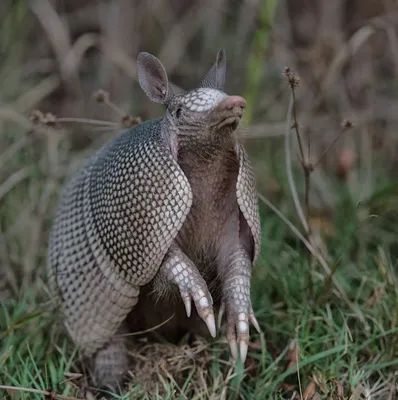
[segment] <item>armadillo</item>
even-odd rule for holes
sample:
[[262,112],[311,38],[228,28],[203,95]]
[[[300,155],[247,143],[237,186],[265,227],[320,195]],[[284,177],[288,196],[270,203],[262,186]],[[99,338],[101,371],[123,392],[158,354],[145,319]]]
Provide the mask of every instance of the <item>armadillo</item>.
[[48,265],[50,286],[59,301],[63,322],[73,342],[90,361],[94,382],[102,386],[119,385],[129,365],[125,334],[146,327],[158,317],[165,319],[164,309],[174,312],[174,326],[191,329],[196,318],[212,337],[216,337],[215,309],[226,316],[225,333],[232,357],[245,361],[248,348],[250,322],[259,331],[251,303],[250,290],[251,270],[260,252],[260,222],[255,177],[246,152],[238,140],[237,130],[247,103],[241,96],[230,96],[225,93],[226,53],[222,48],[217,54],[216,60],[196,89],[180,94],[173,94],[164,66],[155,56],[142,51],[137,58],[137,75],[139,84],[150,100],[167,107],[163,118],[146,121],[121,133],[98,150],[66,184],[61,194],[49,240]]

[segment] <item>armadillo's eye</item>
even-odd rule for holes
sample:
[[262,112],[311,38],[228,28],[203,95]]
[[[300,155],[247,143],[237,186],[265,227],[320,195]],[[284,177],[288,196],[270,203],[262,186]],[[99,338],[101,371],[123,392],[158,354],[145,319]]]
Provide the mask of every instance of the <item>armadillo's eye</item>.
[[180,118],[182,112],[182,108],[177,108],[175,112],[175,114],[176,118]]

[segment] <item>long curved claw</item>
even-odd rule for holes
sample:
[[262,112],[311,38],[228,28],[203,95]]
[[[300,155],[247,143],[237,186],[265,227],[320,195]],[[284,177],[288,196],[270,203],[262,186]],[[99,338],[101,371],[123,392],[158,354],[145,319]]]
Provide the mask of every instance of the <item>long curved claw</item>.
[[249,325],[248,320],[249,316],[248,313],[242,312],[241,311],[238,315],[238,320],[236,323],[236,328],[238,340],[240,351],[240,355],[242,363],[244,363],[246,359],[248,347],[249,335]]
[[231,354],[234,360],[237,360],[238,356],[238,351],[237,342],[235,338],[234,338],[230,340],[229,339],[229,343]]
[[215,338],[216,336],[216,328],[214,314],[211,312],[206,318],[205,320],[204,320],[207,326],[212,337]]
[[247,355],[248,348],[248,344],[246,342],[242,341],[240,343],[240,356],[242,363],[245,363]]
[[212,337],[216,337],[216,327],[213,309],[213,300],[209,290],[205,281],[194,264],[182,252],[175,248],[173,253],[162,266],[168,278],[178,286],[182,300],[183,300],[187,316],[190,317],[192,309],[192,300],[194,301],[198,314],[206,324]]
[[190,317],[191,315],[191,310],[192,298],[194,299],[195,305],[198,312],[199,316],[203,319],[207,326],[211,336],[214,338],[216,335],[216,328],[215,319],[212,307],[209,304],[209,300],[211,300],[210,293],[206,296],[202,290],[198,290],[199,294],[191,294],[188,292],[181,291],[181,296],[183,300],[185,307],[187,316]]
[[[238,306],[235,302],[231,301],[226,303],[225,307],[227,315],[227,319],[226,334],[232,356],[234,360],[238,360],[238,346],[239,348],[239,353],[242,363],[245,363],[248,351],[249,335],[249,322],[251,322],[257,331],[261,332],[258,322],[254,315],[251,305],[251,303],[246,311],[242,306]],[[222,305],[220,311],[222,311]]]
[[206,324],[210,333],[213,338],[216,336],[216,327],[214,314],[212,306],[212,300],[211,295],[203,281],[204,285],[199,286],[199,284],[195,285],[188,290],[190,291],[184,290],[180,291],[183,300],[188,318],[191,314],[191,303],[193,298],[196,308],[199,315],[203,320]]
[[238,347],[237,343],[236,336],[235,322],[232,314],[231,313],[227,313],[226,330],[226,335],[229,345],[232,358],[236,361],[238,357]]
[[196,285],[192,290],[192,294],[198,314],[203,320],[205,322],[212,337],[216,337],[216,328],[214,314],[212,306],[212,300],[211,295],[207,287],[205,281],[202,289]]
[[258,333],[261,333],[261,329],[257,320],[254,314],[253,309],[249,316],[249,322],[251,322],[253,326],[254,326]]
[[183,300],[185,306],[187,317],[190,317],[191,315],[191,301],[192,303],[191,297],[189,293],[185,293],[181,292],[181,296]]

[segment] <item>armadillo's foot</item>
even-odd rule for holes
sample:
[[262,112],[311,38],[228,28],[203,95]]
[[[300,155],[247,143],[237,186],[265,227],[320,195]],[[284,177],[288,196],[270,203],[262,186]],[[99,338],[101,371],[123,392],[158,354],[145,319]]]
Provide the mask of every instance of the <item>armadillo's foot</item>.
[[206,283],[200,274],[197,268],[193,263],[180,249],[173,247],[166,258],[161,268],[170,281],[174,282],[178,287],[183,301],[185,305],[187,316],[191,316],[191,304],[193,300],[199,316],[204,320],[212,337],[216,337],[216,328],[213,307],[213,300],[209,291]]
[[116,335],[115,337],[110,340],[107,344],[94,355],[92,362],[93,383],[97,387],[109,390],[113,392],[121,392],[121,386],[129,365],[128,352],[126,347],[125,338]]
[[230,303],[222,303],[218,320],[221,321],[225,308],[227,312],[226,335],[228,340],[232,357],[236,360],[238,357],[238,342],[239,344],[241,362],[245,362],[247,354],[249,338],[249,322],[251,322],[257,331],[260,332],[260,328],[253,311],[251,305],[247,308],[239,306],[236,306],[236,298]]
[[250,296],[250,286],[251,264],[250,260],[244,250],[239,250],[234,256],[225,274],[223,282],[223,299],[218,320],[220,325],[224,310],[226,313],[226,334],[230,347],[231,354],[234,359],[238,359],[238,344],[239,346],[241,361],[244,363],[246,359],[249,339],[249,321],[260,333],[260,328],[253,311]]

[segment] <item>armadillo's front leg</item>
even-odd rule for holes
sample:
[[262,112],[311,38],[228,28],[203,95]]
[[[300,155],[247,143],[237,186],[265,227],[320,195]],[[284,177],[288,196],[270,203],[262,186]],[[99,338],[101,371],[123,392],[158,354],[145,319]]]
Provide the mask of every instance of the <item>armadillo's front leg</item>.
[[183,252],[178,246],[173,245],[167,254],[160,269],[159,273],[178,286],[180,293],[185,305],[187,315],[190,316],[191,312],[191,304],[193,300],[199,315],[206,324],[210,333],[214,338],[216,335],[216,328],[214,314],[212,305],[213,301],[205,281],[200,274],[197,268],[194,264]]
[[250,296],[250,284],[252,264],[249,256],[247,252],[244,248],[239,247],[225,260],[222,273],[222,290],[223,298],[220,313],[220,319],[225,310],[227,319],[226,330],[226,334],[230,347],[232,356],[237,360],[238,352],[238,343],[240,350],[240,356],[243,363],[246,359],[249,337],[249,321],[253,324],[256,330],[260,331],[260,329],[252,308]]

